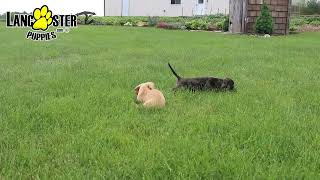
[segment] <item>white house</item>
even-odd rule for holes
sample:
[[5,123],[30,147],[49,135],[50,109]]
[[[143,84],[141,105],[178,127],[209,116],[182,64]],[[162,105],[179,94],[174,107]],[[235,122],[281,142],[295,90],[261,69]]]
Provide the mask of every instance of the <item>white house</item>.
[[171,17],[178,16],[190,16],[201,15],[220,14],[218,13],[225,14],[229,14],[229,0],[104,0],[104,15],[107,16],[173,16]]

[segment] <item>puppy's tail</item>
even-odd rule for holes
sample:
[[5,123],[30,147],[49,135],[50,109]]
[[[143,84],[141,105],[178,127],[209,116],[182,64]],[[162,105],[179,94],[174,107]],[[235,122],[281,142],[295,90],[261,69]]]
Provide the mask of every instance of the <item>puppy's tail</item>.
[[170,64],[169,62],[168,65],[172,72],[177,78],[179,81],[181,78],[175,71]]

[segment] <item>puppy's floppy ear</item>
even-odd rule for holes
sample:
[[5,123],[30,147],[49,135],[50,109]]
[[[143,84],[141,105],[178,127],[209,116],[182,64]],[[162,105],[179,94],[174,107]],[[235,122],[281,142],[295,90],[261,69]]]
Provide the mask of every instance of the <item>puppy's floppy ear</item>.
[[228,89],[229,90],[233,90],[234,88],[234,81],[231,79],[227,78],[223,80],[222,88]]
[[228,81],[229,80],[225,79],[222,81],[221,88],[223,89],[227,89],[228,87]]
[[138,95],[140,89],[140,85],[136,86],[134,90],[135,90],[136,95]]
[[139,91],[140,87],[141,86],[136,86],[134,90],[137,91]]
[[229,78],[228,85],[229,90],[234,90],[234,81],[230,79]]

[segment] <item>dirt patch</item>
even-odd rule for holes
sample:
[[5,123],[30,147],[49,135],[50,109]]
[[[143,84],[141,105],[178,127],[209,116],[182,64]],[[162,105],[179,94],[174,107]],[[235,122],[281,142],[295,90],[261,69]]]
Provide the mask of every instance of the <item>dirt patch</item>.
[[320,26],[308,25],[304,25],[300,27],[299,27],[298,31],[301,32],[320,32]]

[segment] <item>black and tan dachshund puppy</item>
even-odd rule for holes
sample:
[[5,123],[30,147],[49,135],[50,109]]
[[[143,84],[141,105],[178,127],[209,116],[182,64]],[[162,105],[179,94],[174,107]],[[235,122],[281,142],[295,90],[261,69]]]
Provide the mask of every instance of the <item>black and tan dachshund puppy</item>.
[[217,78],[213,77],[205,77],[187,78],[183,78],[179,76],[171,66],[169,62],[168,64],[172,72],[177,78],[176,86],[173,89],[174,91],[178,89],[183,88],[188,89],[194,91],[216,90],[234,90],[234,82],[233,80],[228,78],[224,79]]

